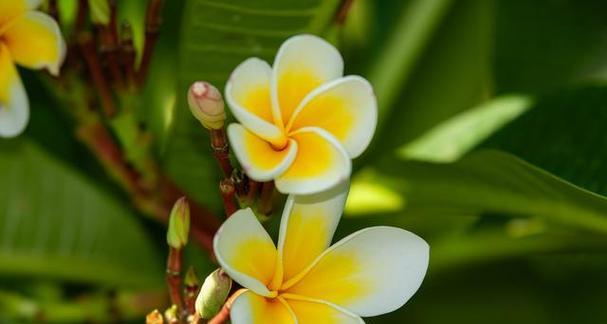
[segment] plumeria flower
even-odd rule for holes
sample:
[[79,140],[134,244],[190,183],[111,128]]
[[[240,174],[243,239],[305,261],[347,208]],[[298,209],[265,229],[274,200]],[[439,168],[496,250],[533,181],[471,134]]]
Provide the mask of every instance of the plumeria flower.
[[373,316],[390,312],[400,308],[419,288],[427,270],[429,258],[429,248],[426,242],[414,234],[398,228],[382,226],[367,228],[350,235],[329,247],[333,235],[342,212],[346,196],[345,192],[333,189],[321,195],[289,196],[282,216],[277,249],[270,237],[250,209],[241,209],[226,220],[214,238],[214,249],[218,261],[226,273],[244,288],[232,303],[230,314],[232,323],[363,323],[361,317]]
[[45,68],[54,75],[58,75],[60,66],[65,56],[66,48],[57,23],[47,14],[33,10],[40,5],[41,0],[0,0],[0,137],[13,137],[22,132],[26,125],[29,118],[29,105],[27,96],[17,70],[15,64],[33,69],[40,69]]
[[231,124],[228,128],[229,140],[237,158],[248,176],[257,181],[275,180],[278,191],[294,194],[310,194],[328,189],[348,178],[351,170],[351,159],[357,157],[366,149],[373,135],[377,121],[377,104],[371,85],[360,76],[343,76],[343,61],[341,55],[332,45],[318,37],[310,35],[299,35],[286,40],[279,50],[272,67],[264,61],[257,58],[248,58],[234,70],[225,88],[226,98],[233,114],[240,124]]

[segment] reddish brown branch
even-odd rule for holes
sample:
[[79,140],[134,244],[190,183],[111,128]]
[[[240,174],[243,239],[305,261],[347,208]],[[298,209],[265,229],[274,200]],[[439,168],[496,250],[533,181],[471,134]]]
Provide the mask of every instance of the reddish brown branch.
[[262,189],[260,199],[259,212],[265,215],[269,215],[272,213],[273,205],[273,198],[275,186],[274,181],[264,182],[262,185]]
[[260,183],[249,178],[248,180],[247,193],[245,202],[250,205],[254,204],[255,200],[256,200],[258,191],[259,191]]
[[232,176],[233,168],[230,162],[229,155],[229,147],[226,135],[225,128],[219,129],[213,129],[209,130],[210,135],[211,147],[213,151],[213,154],[222,171],[224,178],[228,178]]
[[181,292],[182,281],[181,277],[182,261],[182,253],[181,249],[177,249],[169,246],[169,252],[167,262],[166,279],[169,290],[170,297],[172,305],[176,305],[179,311],[184,309],[184,304]]
[[337,12],[335,16],[335,22],[340,25],[344,25],[348,14],[354,1],[355,0],[342,0]]
[[222,198],[224,205],[225,212],[227,217],[231,216],[237,209],[235,201],[235,189],[233,181],[229,177],[221,180],[219,185]]
[[158,38],[159,30],[162,21],[161,18],[161,11],[164,1],[162,0],[149,0],[146,13],[145,37],[141,63],[137,75],[137,82],[139,86],[143,85],[147,75],[156,43]]
[[57,0],[49,0],[48,3],[48,14],[56,20],[59,25],[60,23],[60,19],[59,12],[57,4]]
[[87,18],[88,10],[88,4],[87,0],[79,0],[75,27],[75,34],[77,35],[81,32],[85,30]]
[[112,93],[106,80],[101,65],[92,34],[88,32],[82,32],[78,37],[78,44],[79,42],[81,52],[85,60],[92,79],[98,92],[102,105],[104,115],[109,118],[113,117],[118,112],[112,97]]
[[236,298],[245,291],[244,289],[240,289],[235,292],[228,298],[219,312],[211,319],[206,323],[209,324],[221,324],[226,323],[229,321],[230,317],[230,311],[233,303]]
[[135,52],[133,42],[133,33],[131,25],[126,21],[121,24],[120,41],[120,62],[125,72],[125,75],[127,86],[131,91],[134,86],[136,82],[135,69]]
[[124,84],[122,72],[120,68],[118,56],[118,37],[116,15],[116,5],[114,0],[109,1],[110,13],[110,17],[109,22],[106,27],[102,25],[98,26],[100,40],[101,42],[101,51],[109,69],[109,74],[111,75],[112,83],[116,88],[120,89],[124,88]]

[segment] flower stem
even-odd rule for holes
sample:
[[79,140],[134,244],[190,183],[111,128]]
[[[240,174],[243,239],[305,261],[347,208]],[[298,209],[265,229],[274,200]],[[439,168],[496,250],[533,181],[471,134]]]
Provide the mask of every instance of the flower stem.
[[272,214],[273,204],[273,197],[275,186],[273,180],[268,182],[264,182],[262,185],[261,197],[260,198],[259,212],[266,216]]
[[225,178],[220,181],[219,186],[223,201],[224,205],[225,212],[227,217],[231,216],[237,209],[235,202],[235,192],[236,192],[233,180],[230,178]]
[[93,36],[90,32],[81,32],[78,36],[78,41],[82,55],[84,58],[96,88],[99,94],[104,114],[106,117],[111,118],[115,116],[117,112],[109,85],[108,84],[103,73]]
[[166,278],[167,284],[169,288],[169,292],[171,301],[173,305],[177,305],[178,310],[180,311],[184,309],[184,302],[181,294],[182,278],[181,280],[182,258],[182,250],[171,247],[169,247],[169,252],[167,261]]
[[155,45],[157,41],[161,22],[161,12],[164,2],[163,0],[149,0],[146,13],[144,46],[141,63],[137,73],[137,82],[138,86],[142,86],[146,79]]

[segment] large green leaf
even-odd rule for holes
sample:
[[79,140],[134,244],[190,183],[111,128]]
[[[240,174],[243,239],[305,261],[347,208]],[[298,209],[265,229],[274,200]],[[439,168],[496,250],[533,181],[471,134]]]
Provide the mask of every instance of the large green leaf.
[[455,163],[447,164],[437,164],[389,159],[380,164],[376,171],[366,175],[362,174],[354,182],[352,191],[361,183],[371,181],[381,184],[403,196],[405,211],[412,212],[454,213],[474,215],[485,214],[497,214],[518,217],[534,217],[541,221],[577,229],[602,233],[607,233],[607,199],[570,184],[536,167],[508,154],[495,151],[481,151],[472,154]]
[[300,33],[321,33],[328,24],[339,1],[303,0],[277,1],[261,0],[256,1],[238,0],[225,1],[189,0],[185,5],[179,49],[180,62],[177,70],[179,77],[179,91],[176,96],[177,104],[172,123],[172,132],[164,152],[164,165],[174,180],[197,200],[211,207],[219,208],[220,202],[217,186],[219,173],[210,153],[208,134],[191,115],[186,105],[185,99],[187,86],[196,80],[207,80],[222,89],[232,70],[247,57],[256,56],[271,61],[279,45],[289,36]]
[[510,92],[541,92],[550,91],[572,83],[595,79],[607,80],[607,67],[605,57],[607,57],[607,41],[604,36],[607,31],[607,21],[604,14],[607,10],[607,2],[600,0],[549,0],[545,1],[497,0],[495,43],[495,73],[496,89],[499,93]]
[[533,108],[500,130],[479,146],[483,148],[494,148],[507,151],[564,179],[589,190],[607,196],[607,138],[605,134],[605,125],[607,125],[607,86],[590,86],[569,90],[554,94],[537,101]]
[[3,184],[0,188],[0,273],[2,277],[12,276],[42,278],[57,278],[68,281],[93,283],[111,286],[156,287],[162,283],[162,263],[149,238],[131,211],[73,171],[57,161],[31,142],[23,141],[1,141],[0,152],[0,178]]
[[[493,2],[469,0],[450,2],[452,1],[409,1],[404,9],[401,23],[394,29],[392,38],[383,52],[375,58],[369,77],[376,90],[380,107],[380,123],[370,155],[376,156],[393,149],[411,140],[439,122],[446,119],[487,99],[492,91],[490,87],[490,63]],[[424,24],[411,25],[425,17]],[[407,33],[397,28],[403,28]]]

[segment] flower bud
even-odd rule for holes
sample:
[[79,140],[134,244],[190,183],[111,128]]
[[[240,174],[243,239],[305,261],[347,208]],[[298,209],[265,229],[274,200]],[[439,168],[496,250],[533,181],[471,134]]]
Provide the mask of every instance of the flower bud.
[[164,317],[166,318],[167,324],[177,324],[179,323],[178,310],[176,305],[172,305],[172,306],[166,309],[164,313]]
[[221,309],[227,298],[232,286],[232,279],[219,268],[212,273],[205,279],[195,303],[196,312],[201,316],[202,319],[209,319],[216,315]]
[[181,249],[187,244],[190,224],[190,213],[189,206],[184,196],[177,201],[173,207],[170,215],[167,236],[167,242],[170,247],[177,249]]
[[196,287],[200,286],[200,282],[195,272],[194,268],[191,266],[187,270],[184,281],[184,285],[187,287]]
[[198,81],[193,83],[188,92],[188,102],[190,110],[196,119],[207,129],[221,129],[224,125],[226,117],[223,98],[219,90],[209,83],[202,81]]

